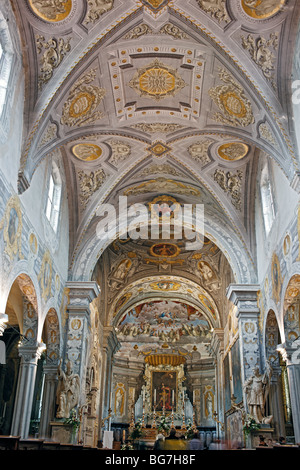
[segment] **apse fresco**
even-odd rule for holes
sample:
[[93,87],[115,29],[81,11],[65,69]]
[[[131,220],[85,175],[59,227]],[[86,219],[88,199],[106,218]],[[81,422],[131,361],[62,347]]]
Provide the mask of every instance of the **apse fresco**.
[[202,313],[191,306],[180,302],[162,300],[143,303],[135,307],[122,317],[117,328],[117,333],[125,337],[137,337],[151,339],[154,341],[160,341],[175,342],[186,339],[190,341],[191,337],[199,337],[205,335],[209,330],[209,325]]

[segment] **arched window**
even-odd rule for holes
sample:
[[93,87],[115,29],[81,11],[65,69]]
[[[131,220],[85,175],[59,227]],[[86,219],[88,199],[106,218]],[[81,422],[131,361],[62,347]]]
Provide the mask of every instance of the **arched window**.
[[11,95],[14,88],[16,77],[18,76],[19,66],[17,66],[16,57],[14,51],[12,39],[8,25],[11,23],[4,16],[0,4],[0,142],[4,142],[8,133],[9,125],[9,113],[11,109],[12,103]]
[[272,186],[270,177],[269,164],[267,160],[262,167],[260,183],[261,200],[262,208],[262,212],[264,221],[265,231],[268,236],[271,229],[273,222],[275,218],[275,212],[274,199],[272,190]]
[[59,218],[60,206],[61,202],[62,182],[59,170],[56,164],[53,161],[52,165],[48,183],[48,193],[46,207],[46,216],[50,224],[55,232],[57,231]]

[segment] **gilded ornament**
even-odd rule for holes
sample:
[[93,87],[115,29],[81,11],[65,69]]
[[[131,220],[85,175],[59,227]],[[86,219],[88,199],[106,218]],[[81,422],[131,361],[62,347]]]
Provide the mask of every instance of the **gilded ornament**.
[[90,143],[83,143],[79,144],[76,144],[72,149],[72,153],[79,159],[85,161],[93,161],[98,159],[102,154],[102,150],[98,145]]
[[70,91],[69,96],[63,107],[62,114],[61,123],[70,126],[83,125],[88,124],[102,118],[103,114],[99,111],[95,110],[101,102],[105,95],[105,90],[97,86],[89,84],[95,80],[96,76],[95,70],[91,70],[83,75],[71,88]]
[[174,69],[164,64],[157,59],[155,59],[152,63],[138,70],[134,76],[129,82],[129,86],[134,89],[143,97],[149,97],[156,100],[162,99],[168,96],[172,96],[187,85],[179,75],[176,69]]
[[219,77],[226,85],[220,85],[209,90],[209,94],[215,103],[223,113],[217,113],[213,116],[215,121],[235,126],[241,126],[245,127],[255,122],[250,101],[246,97],[243,89],[226,70],[220,68]]
[[236,161],[241,159],[245,157],[247,154],[249,150],[249,146],[243,143],[239,142],[229,142],[231,143],[226,143],[220,146],[217,151],[219,157],[225,160],[232,161]]
[[37,16],[45,21],[50,22],[58,22],[63,20],[68,17],[71,11],[72,7],[72,0],[29,0],[30,7]]
[[162,142],[158,142],[160,141],[154,143],[154,144],[147,148],[151,153],[157,157],[162,157],[163,155],[171,150],[172,149]]
[[150,284],[150,286],[153,290],[164,291],[177,291],[180,287],[181,286],[180,283],[176,282],[166,281],[160,281],[162,282],[158,282]]
[[157,244],[154,244],[150,249],[150,255],[157,257],[165,257],[170,258],[177,257],[180,253],[180,249],[177,245],[169,243],[161,243]]
[[253,18],[258,19],[266,19],[271,17],[277,13],[282,9],[286,2],[286,0],[241,0],[242,7],[246,14]]
[[170,0],[141,0],[142,3],[151,10],[155,12],[156,13],[166,6],[167,6]]

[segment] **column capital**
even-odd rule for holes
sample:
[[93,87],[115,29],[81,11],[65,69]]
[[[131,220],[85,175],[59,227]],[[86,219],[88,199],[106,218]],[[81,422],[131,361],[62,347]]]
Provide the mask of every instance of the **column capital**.
[[68,281],[66,284],[66,288],[69,289],[69,294],[71,298],[75,297],[84,301],[87,299],[89,303],[96,297],[100,294],[100,288],[98,284],[94,281],[87,281],[83,282],[77,281]]
[[46,349],[46,345],[43,343],[29,341],[26,343],[27,342],[22,342],[19,347],[18,349],[20,357],[22,358],[25,363],[36,363],[40,358],[44,350]]
[[97,283],[92,281],[90,282],[75,282],[71,281],[66,283],[66,288],[69,289],[69,300],[68,307],[69,314],[74,314],[76,315],[89,313],[89,306],[92,301],[99,295],[100,289]]
[[247,314],[247,316],[252,315],[250,316],[256,317],[260,312],[257,301],[257,296],[260,289],[260,286],[256,284],[230,284],[227,289],[226,293],[227,297],[238,309],[238,314]]

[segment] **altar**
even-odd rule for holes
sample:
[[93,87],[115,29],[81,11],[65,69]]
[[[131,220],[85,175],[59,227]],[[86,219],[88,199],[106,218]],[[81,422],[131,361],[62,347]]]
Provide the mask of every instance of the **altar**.
[[184,371],[184,366],[186,359],[184,355],[176,354],[150,354],[145,356],[145,363],[144,384],[142,387],[141,393],[132,410],[131,427],[138,421],[147,434],[149,434],[149,425],[151,429],[164,434],[172,428],[180,429],[182,432],[186,432],[187,428],[195,427],[195,415],[194,408],[186,389],[184,383],[186,379]]

